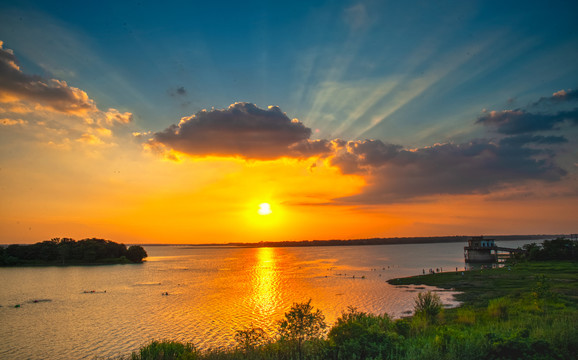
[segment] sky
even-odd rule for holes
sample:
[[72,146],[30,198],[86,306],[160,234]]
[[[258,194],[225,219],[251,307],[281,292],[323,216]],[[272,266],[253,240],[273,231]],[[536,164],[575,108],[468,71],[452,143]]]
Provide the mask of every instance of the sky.
[[5,0],[0,3],[0,243],[31,243],[57,237],[102,238],[125,243],[212,243],[457,235],[578,233],[578,3],[574,1],[203,1],[75,1]]

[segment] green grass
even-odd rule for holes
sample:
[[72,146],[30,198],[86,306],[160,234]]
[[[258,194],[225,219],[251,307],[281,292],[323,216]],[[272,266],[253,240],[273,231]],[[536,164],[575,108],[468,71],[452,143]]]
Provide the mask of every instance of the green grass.
[[455,298],[464,303],[475,306],[487,306],[490,300],[505,296],[519,296],[533,291],[541,277],[545,277],[550,292],[561,297],[568,305],[572,304],[576,307],[578,300],[577,284],[578,280],[578,263],[570,261],[545,261],[543,262],[522,262],[501,268],[469,271],[463,272],[452,272],[431,274],[406,278],[394,279],[387,281],[393,285],[428,285],[446,289],[451,289],[461,292]]
[[138,353],[133,353],[130,360],[144,360],[148,359],[163,360],[193,360],[198,359],[198,353],[193,344],[185,344],[173,341],[151,341],[149,344],[141,348]]

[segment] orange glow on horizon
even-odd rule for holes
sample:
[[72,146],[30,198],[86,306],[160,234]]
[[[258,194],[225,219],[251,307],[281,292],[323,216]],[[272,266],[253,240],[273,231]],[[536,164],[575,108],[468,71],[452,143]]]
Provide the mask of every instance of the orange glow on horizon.
[[[377,237],[431,236],[491,233],[496,234],[564,232],[577,205],[571,198],[507,200],[509,193],[504,192],[502,201],[493,200],[485,195],[442,195],[428,199],[391,204],[365,205],[340,202],[339,198],[359,194],[366,184],[363,177],[356,175],[344,175],[326,161],[313,159],[303,160],[286,159],[246,162],[236,159],[211,159],[196,160],[184,159],[179,163],[151,158],[151,154],[127,153],[135,160],[131,162],[112,156],[115,149],[111,148],[101,156],[83,160],[87,166],[78,172],[78,157],[86,154],[53,149],[43,150],[53,158],[58,157],[62,167],[71,170],[54,173],[49,177],[29,169],[51,170],[53,163],[34,159],[27,171],[17,161],[3,170],[5,185],[14,191],[2,193],[7,210],[0,221],[0,240],[4,243],[32,243],[56,237],[71,237],[76,239],[99,237],[125,243],[215,243],[347,239]],[[267,203],[271,214],[259,215],[260,205]]]

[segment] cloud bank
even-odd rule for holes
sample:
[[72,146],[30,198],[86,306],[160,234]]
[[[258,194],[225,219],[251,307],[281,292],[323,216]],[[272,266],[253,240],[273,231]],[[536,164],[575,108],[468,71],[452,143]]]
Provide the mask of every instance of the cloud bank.
[[27,74],[23,72],[13,51],[3,47],[4,43],[0,40],[0,112],[4,118],[0,125],[13,127],[17,125],[27,128],[29,132],[35,132],[36,136],[49,137],[48,142],[52,144],[58,143],[63,144],[75,140],[82,143],[96,145],[107,144],[103,139],[112,137],[112,127],[121,124],[127,124],[132,122],[133,116],[131,112],[122,112],[113,108],[103,111],[99,109],[96,104],[85,91],[68,85],[65,81]]
[[348,141],[341,139],[310,140],[311,130],[298,120],[292,120],[275,105],[265,110],[249,103],[234,103],[228,109],[204,111],[182,119],[178,125],[172,125],[163,131],[154,133],[148,145],[174,150],[193,156],[232,156],[246,159],[267,160],[283,157],[299,158],[320,157],[327,159],[327,164],[338,169],[344,174],[353,174],[364,177],[366,184],[360,194],[335,200],[348,203],[380,204],[409,201],[440,195],[483,194],[532,181],[550,183],[559,181],[567,175],[567,171],[556,162],[557,149],[570,141],[563,135],[542,135],[543,131],[555,131],[564,123],[577,124],[576,110],[552,112],[552,108],[575,99],[575,91],[556,92],[551,98],[542,98],[529,106],[548,106],[550,111],[549,115],[520,109],[487,112],[474,123],[490,127],[499,137],[481,138],[465,143],[445,143],[412,150],[398,144],[391,144],[378,140]]
[[328,151],[329,142],[323,141],[310,141],[311,130],[296,119],[291,119],[276,106],[271,106],[267,109],[262,109],[253,104],[241,102],[230,105],[227,109],[215,110],[203,110],[194,115],[182,118],[178,125],[172,125],[160,132],[155,133],[149,143],[152,147],[164,146],[185,154],[196,156],[231,156],[249,159],[267,160],[283,157],[308,157]]
[[522,110],[518,110],[492,111],[481,117],[477,121],[477,123],[495,127],[497,132],[508,135],[530,133],[540,131],[560,130],[559,126],[564,122],[568,122],[573,125],[578,125],[578,108],[571,111],[561,111],[554,114],[547,114],[533,113]]
[[339,167],[342,172],[360,174],[366,177],[367,185],[361,194],[341,199],[347,202],[374,203],[386,203],[407,201],[415,198],[446,194],[471,194],[488,193],[493,189],[530,180],[540,180],[548,182],[560,180],[567,172],[554,163],[552,157],[546,151],[524,147],[525,143],[494,143],[483,139],[463,144],[440,144],[419,149],[407,150],[398,145],[386,144],[378,140],[372,140],[348,142],[344,150],[331,160],[333,165]]
[[94,103],[83,90],[68,86],[66,82],[53,79],[46,79],[37,75],[29,75],[22,72],[15,56],[12,50],[3,48],[3,42],[0,40],[0,93],[3,99],[14,99],[25,100],[39,103],[52,109],[59,112],[77,114],[84,114],[89,111],[93,111],[97,109]]
[[561,90],[548,97],[543,97],[528,106],[528,109],[519,109],[487,112],[476,121],[476,123],[495,128],[498,133],[509,135],[518,134],[526,134],[535,132],[546,131],[559,130],[564,123],[574,126],[578,125],[578,107],[574,107],[568,110],[555,110],[563,105],[570,105],[578,101],[578,90]]

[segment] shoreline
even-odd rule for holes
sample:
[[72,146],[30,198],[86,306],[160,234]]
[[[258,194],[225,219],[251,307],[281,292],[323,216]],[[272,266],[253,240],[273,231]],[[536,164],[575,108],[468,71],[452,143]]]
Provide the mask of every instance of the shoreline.
[[578,308],[578,298],[576,294],[577,286],[572,284],[578,284],[578,262],[570,261],[531,261],[507,264],[503,267],[488,269],[460,271],[455,271],[398,278],[386,280],[391,285],[397,286],[416,285],[423,285],[432,286],[446,290],[456,291],[455,299],[463,305],[484,306],[492,299],[507,296],[513,296],[532,291],[532,287],[542,276],[547,278],[550,289],[560,296],[574,303]]

